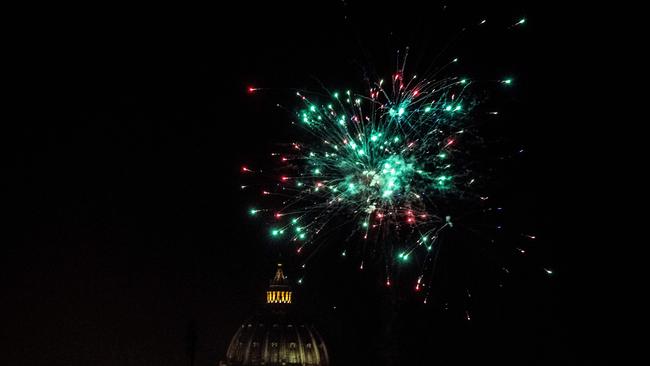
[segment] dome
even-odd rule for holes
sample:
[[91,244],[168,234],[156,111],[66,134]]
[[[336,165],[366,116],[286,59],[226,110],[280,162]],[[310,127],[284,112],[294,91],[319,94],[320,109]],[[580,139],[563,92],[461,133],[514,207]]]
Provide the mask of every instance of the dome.
[[292,291],[279,263],[275,276],[271,280],[266,295],[266,303],[260,312],[239,327],[231,341],[226,354],[226,362],[221,363],[230,366],[263,365],[267,366],[286,365],[317,366],[329,366],[329,359],[327,349],[322,337],[312,325],[296,317],[292,308]]
[[305,324],[292,324],[291,322],[263,323],[253,323],[243,324],[233,337],[227,352],[227,365],[299,365],[314,366],[329,365],[329,361],[326,347],[321,337],[313,327]]

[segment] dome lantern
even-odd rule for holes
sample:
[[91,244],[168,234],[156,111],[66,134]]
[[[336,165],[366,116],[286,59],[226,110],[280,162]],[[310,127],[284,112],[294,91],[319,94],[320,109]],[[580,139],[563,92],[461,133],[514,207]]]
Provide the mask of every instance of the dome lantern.
[[267,291],[266,304],[291,304],[292,300],[292,291],[290,286],[285,276],[282,268],[282,264],[278,263],[275,275],[270,281],[269,289]]

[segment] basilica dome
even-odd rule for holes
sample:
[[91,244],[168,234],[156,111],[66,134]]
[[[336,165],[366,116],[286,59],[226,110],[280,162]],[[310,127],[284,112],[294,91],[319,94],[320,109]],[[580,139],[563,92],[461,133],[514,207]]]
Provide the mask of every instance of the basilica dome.
[[232,366],[261,365],[271,366],[280,365],[323,366],[329,365],[329,359],[326,346],[322,338],[313,325],[296,315],[292,308],[293,304],[292,290],[283,272],[282,266],[279,265],[266,293],[266,304],[260,311],[239,327],[231,341],[226,354],[226,360],[222,365]]

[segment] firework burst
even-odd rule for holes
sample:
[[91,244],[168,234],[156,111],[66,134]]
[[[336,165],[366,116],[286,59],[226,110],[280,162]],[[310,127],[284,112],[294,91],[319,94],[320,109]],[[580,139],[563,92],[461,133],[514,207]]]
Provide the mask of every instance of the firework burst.
[[[303,90],[295,91],[296,107],[291,109],[291,124],[300,131],[296,141],[282,145],[282,150],[270,154],[275,167],[269,170],[263,163],[242,167],[242,174],[257,183],[248,183],[241,188],[254,192],[259,187],[262,200],[249,210],[250,215],[269,222],[268,234],[271,240],[294,253],[303,269],[326,248],[337,250],[340,256],[358,261],[359,271],[370,265],[384,273],[384,283],[388,288],[398,283],[411,283],[426,305],[440,255],[441,242],[449,238],[446,232],[469,233],[494,248],[495,237],[503,236],[503,225],[498,221],[502,211],[490,198],[493,188],[499,190],[499,180],[494,173],[496,163],[524,152],[519,148],[515,154],[484,142],[483,126],[500,117],[500,111],[486,102],[488,92],[497,89],[508,89],[516,83],[510,76],[485,80],[447,73],[460,61],[451,57],[432,74],[419,75],[406,73],[408,49],[402,58],[398,52],[396,71],[390,75],[366,80],[366,88],[330,90],[324,87],[318,92]],[[526,245],[518,245],[510,252],[524,255]],[[397,279],[404,268],[409,268],[410,275],[402,280]],[[255,94],[266,89],[248,86],[248,94]],[[509,274],[508,266],[498,264],[498,272]],[[522,18],[507,29],[520,27],[526,20]],[[531,241],[536,236],[519,234]],[[481,27],[487,22],[484,18],[476,26]],[[549,277],[554,271],[543,267]],[[467,288],[467,303],[472,295]],[[466,237],[460,240],[475,241]]]
[[[476,116],[474,108],[478,103],[471,90],[476,81],[457,76],[435,79],[405,75],[405,56],[399,68],[389,79],[370,83],[365,93],[356,93],[350,90],[319,93],[299,91],[295,94],[301,106],[295,114],[294,124],[299,126],[306,136],[303,141],[289,144],[285,152],[271,154],[279,165],[276,175],[266,176],[275,181],[260,193],[268,199],[266,208],[250,208],[251,216],[267,215],[273,219],[268,234],[275,240],[284,240],[295,245],[295,252],[308,261],[332,234],[345,243],[340,255],[359,254],[362,270],[364,258],[382,258],[386,269],[386,284],[390,285],[392,268],[396,263],[409,261],[411,257],[419,257],[422,264],[434,256],[441,232],[453,226],[455,218],[462,201],[482,201],[481,196],[475,188],[479,176],[474,170],[475,163],[470,148],[481,144],[475,129]],[[260,173],[244,166],[242,172],[248,174]],[[512,79],[497,80],[505,86],[511,85]],[[422,286],[422,275],[417,280],[417,290]],[[448,64],[456,63],[458,59],[451,59]]]

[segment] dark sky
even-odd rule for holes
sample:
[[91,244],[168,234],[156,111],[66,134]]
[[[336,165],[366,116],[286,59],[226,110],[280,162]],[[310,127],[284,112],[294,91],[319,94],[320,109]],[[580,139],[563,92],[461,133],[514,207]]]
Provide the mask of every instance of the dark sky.
[[[245,214],[251,199],[238,192],[240,164],[252,162],[287,134],[286,117],[272,107],[290,87],[315,87],[314,77],[329,85],[362,87],[362,70],[386,75],[394,70],[394,51],[410,45],[409,68],[424,69],[462,26],[486,15],[489,32],[459,38],[445,53],[467,60],[462,69],[482,77],[515,76],[516,84],[506,101],[512,121],[503,136],[514,145],[525,146],[528,155],[506,176],[503,203],[514,210],[513,223],[543,238],[532,259],[514,265],[519,270],[501,294],[479,289],[472,325],[462,320],[462,313],[419,306],[407,300],[394,312],[376,279],[354,272],[355,265],[328,260],[315,269],[314,282],[303,289],[303,306],[315,317],[330,344],[337,365],[376,365],[383,352],[393,353],[399,364],[467,365],[477,361],[507,365],[578,364],[582,348],[572,341],[584,320],[576,318],[574,262],[580,250],[563,230],[572,213],[565,203],[570,194],[557,185],[564,172],[561,126],[567,122],[561,113],[549,112],[549,95],[557,93],[556,82],[566,71],[560,65],[568,34],[551,10],[508,4],[490,8],[465,4],[418,6],[402,2],[383,6],[328,2],[285,5],[275,2],[261,6],[244,2],[208,8],[103,6],[40,9],[19,29],[29,41],[19,42],[24,81],[15,94],[29,96],[11,150],[17,173],[11,175],[14,209],[10,226],[18,232],[18,239],[4,242],[3,311],[7,319],[0,334],[16,344],[2,352],[16,365],[188,365],[187,338],[192,323],[197,337],[196,365],[213,365],[223,358],[230,337],[256,306],[278,258],[261,227],[251,223]],[[375,335],[393,315],[396,334],[387,352]],[[276,92],[251,97],[244,92],[248,85],[277,88]],[[518,32],[503,30],[524,15],[529,23]],[[539,271],[541,262],[554,268],[558,275],[548,279]]]

